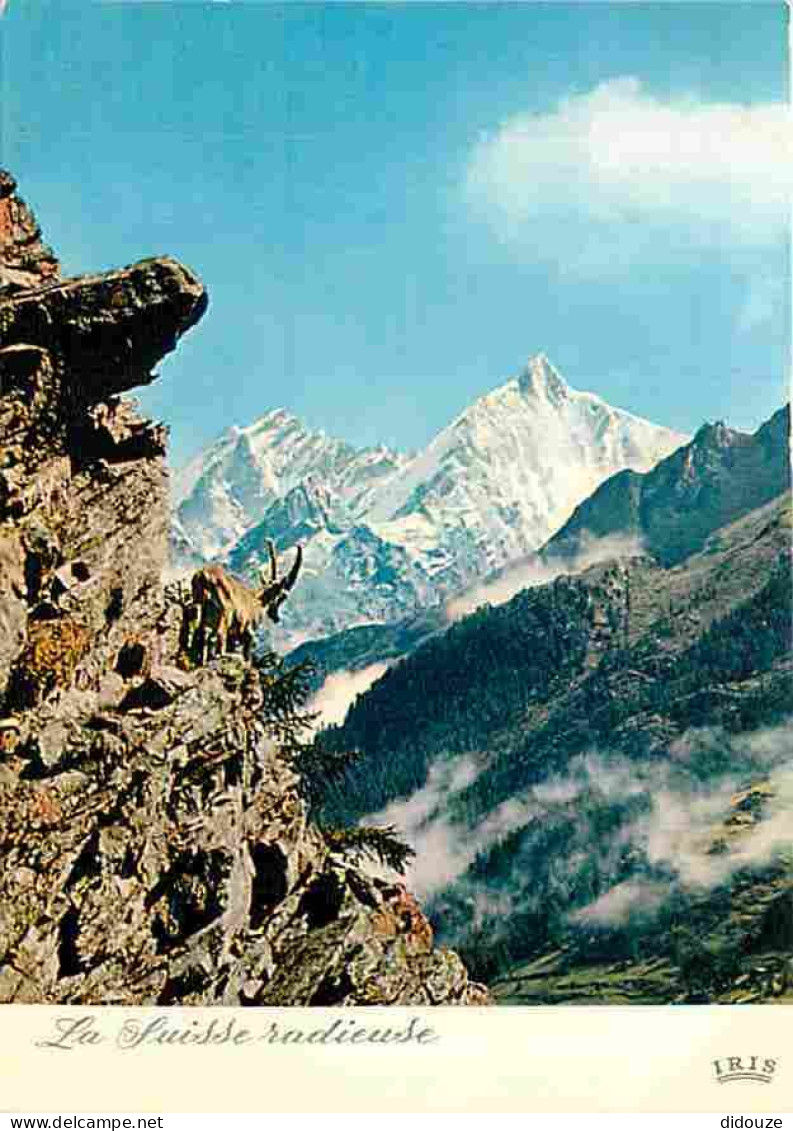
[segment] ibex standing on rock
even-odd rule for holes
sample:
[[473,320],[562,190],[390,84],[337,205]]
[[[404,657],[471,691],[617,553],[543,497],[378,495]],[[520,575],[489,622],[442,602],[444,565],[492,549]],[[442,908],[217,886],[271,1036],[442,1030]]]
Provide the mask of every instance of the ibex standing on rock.
[[279,620],[279,610],[295,583],[302,564],[302,547],[298,545],[294,562],[288,574],[279,579],[274,543],[268,540],[270,563],[270,578],[265,578],[266,570],[262,570],[261,588],[253,589],[228,574],[222,567],[210,565],[199,569],[192,577],[192,602],[187,611],[187,650],[198,664],[204,664],[213,657],[240,648],[246,659],[250,658],[256,625],[265,614],[276,624]]

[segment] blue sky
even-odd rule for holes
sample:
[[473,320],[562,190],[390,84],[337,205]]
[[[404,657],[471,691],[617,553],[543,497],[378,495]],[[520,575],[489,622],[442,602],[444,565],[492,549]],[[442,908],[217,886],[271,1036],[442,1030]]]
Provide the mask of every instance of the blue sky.
[[308,422],[354,442],[417,448],[472,400],[517,372],[530,353],[545,352],[573,386],[596,392],[621,407],[686,431],[717,417],[751,429],[783,402],[789,365],[789,227],[790,129],[787,118],[786,16],[782,3],[269,4],[252,2],[10,1],[0,24],[0,163],[12,169],[69,273],[105,269],[158,253],[174,254],[199,271],[211,292],[209,314],[161,367],[162,378],[141,396],[147,410],[170,423],[176,463],[226,429],[283,404]]

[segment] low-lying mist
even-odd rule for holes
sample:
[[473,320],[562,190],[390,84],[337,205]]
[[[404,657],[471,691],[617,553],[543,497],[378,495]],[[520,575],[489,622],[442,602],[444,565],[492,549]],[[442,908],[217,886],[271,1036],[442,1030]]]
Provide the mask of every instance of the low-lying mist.
[[358,696],[367,691],[372,684],[384,674],[388,667],[387,663],[374,663],[362,669],[353,671],[343,670],[335,672],[328,676],[320,688],[312,697],[306,706],[306,711],[320,715],[316,723],[317,730],[332,725],[339,725],[343,722],[350,707]]
[[793,844],[793,722],[737,736],[715,729],[692,729],[668,748],[667,757],[641,763],[608,752],[592,751],[572,759],[565,774],[556,774],[494,808],[484,819],[470,826],[450,816],[452,799],[487,772],[487,757],[466,755],[433,765],[425,786],[408,799],[394,802],[363,823],[394,825],[418,852],[406,880],[421,898],[454,896],[467,904],[472,921],[541,909],[542,900],[561,901],[571,923],[619,927],[636,915],[653,915],[676,890],[703,894],[726,880],[738,870],[768,864],[780,850]]
[[496,578],[473,587],[447,602],[445,609],[447,620],[452,623],[473,612],[482,604],[499,605],[507,602],[523,589],[535,587],[551,582],[560,575],[579,573],[601,562],[616,558],[626,558],[640,556],[646,552],[641,538],[617,536],[598,538],[585,532],[578,551],[573,557],[551,556],[540,559],[536,557],[509,567]]

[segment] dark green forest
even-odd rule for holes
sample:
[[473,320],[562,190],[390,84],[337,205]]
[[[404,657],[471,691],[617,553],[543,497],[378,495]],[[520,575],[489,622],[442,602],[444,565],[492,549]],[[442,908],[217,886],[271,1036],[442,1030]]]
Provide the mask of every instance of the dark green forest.
[[491,734],[516,724],[530,702],[546,698],[583,669],[589,633],[589,598],[586,586],[567,576],[542,589],[523,591],[505,605],[495,608],[485,605],[389,669],[366,694],[355,701],[342,727],[328,728],[321,736],[322,745],[333,751],[355,750],[362,752],[342,788],[330,791],[324,802],[335,818],[348,820],[379,809],[394,798],[408,795],[425,784],[429,765],[439,755],[479,749]]
[[[523,592],[500,607],[484,606],[392,667],[351,709],[344,725],[323,732],[320,743],[333,754],[358,753],[336,782],[320,788],[317,805],[325,820],[347,825],[423,788],[434,763],[473,753],[481,770],[475,780],[443,801],[445,815],[463,841],[488,814],[547,780],[578,774],[574,799],[537,810],[476,854],[462,876],[427,902],[440,939],[458,947],[475,976],[486,980],[552,946],[587,955],[587,961],[636,961],[661,953],[687,972],[691,1000],[710,992],[738,961],[743,935],[724,912],[752,879],[739,871],[698,905],[661,863],[650,864],[628,831],[649,814],[657,782],[691,795],[731,782],[748,782],[769,769],[740,736],[787,720],[793,699],[790,665],[793,585],[790,553],[786,551],[764,562],[765,582],[692,637],[676,639],[675,608],[662,593],[649,592],[658,616],[628,647],[619,612],[625,605],[625,593],[615,595],[604,616],[596,612],[602,592],[585,574]],[[620,923],[607,926],[576,920],[575,914],[618,884],[644,884],[650,894]],[[596,751],[600,769],[636,767],[631,790],[618,797],[580,767]],[[669,753],[676,739],[701,727],[724,738],[695,743],[679,767]],[[632,593],[649,578],[657,586],[659,573],[637,563],[631,574]]]
[[[782,553],[764,587],[737,608],[713,623],[693,644],[677,653],[663,653],[652,643],[666,631],[663,615],[650,633],[631,648],[623,648],[619,632],[593,671],[584,667],[592,630],[592,604],[585,582],[565,576],[548,586],[522,592],[501,607],[484,606],[392,667],[351,709],[343,726],[326,729],[320,741],[332,752],[355,750],[360,755],[342,785],[330,787],[321,802],[334,819],[354,820],[422,787],[434,760],[468,752],[486,752],[489,770],[453,801],[457,818],[479,816],[565,764],[572,755],[590,746],[613,748],[636,759],[653,753],[655,744],[689,727],[715,723],[737,731],[775,722],[789,712],[793,699],[789,672],[771,672],[776,662],[791,654],[791,556]],[[659,739],[640,725],[634,729],[625,724],[645,716],[661,716],[668,726]],[[728,685],[745,682],[740,694]]]

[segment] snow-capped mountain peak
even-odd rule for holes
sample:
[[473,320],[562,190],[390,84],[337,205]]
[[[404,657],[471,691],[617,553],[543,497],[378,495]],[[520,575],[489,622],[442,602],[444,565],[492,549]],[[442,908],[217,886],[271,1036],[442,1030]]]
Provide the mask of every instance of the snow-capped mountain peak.
[[367,505],[373,485],[402,465],[404,459],[386,447],[357,449],[344,441],[328,437],[323,431],[310,429],[285,408],[278,408],[265,414],[246,427],[234,427],[226,431],[213,445],[174,476],[172,491],[173,504],[181,527],[200,555],[209,559],[227,554],[243,535],[260,523],[270,507],[308,480],[325,485],[343,504],[351,506],[354,514]]
[[572,391],[558,372],[543,353],[529,358],[525,368],[521,374],[516,380],[519,387],[526,396],[532,394],[537,397],[543,397],[551,403],[558,404]]
[[179,530],[204,557],[223,556],[241,573],[265,560],[267,536],[275,537],[283,550],[300,540],[305,547],[304,579],[290,600],[290,626],[304,635],[319,635],[365,621],[385,620],[447,597],[484,575],[537,549],[607,477],[626,468],[645,472],[688,438],[611,406],[596,395],[572,389],[543,354],[538,354],[513,378],[474,401],[411,459],[383,447],[360,449],[308,428],[283,408],[268,413],[246,428],[231,430],[184,472],[177,507]]

